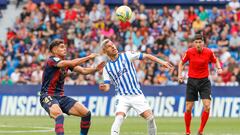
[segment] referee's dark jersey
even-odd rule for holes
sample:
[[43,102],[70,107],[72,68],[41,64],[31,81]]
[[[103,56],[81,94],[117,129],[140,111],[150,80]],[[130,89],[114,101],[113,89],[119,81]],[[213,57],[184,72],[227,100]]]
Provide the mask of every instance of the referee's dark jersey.
[[202,78],[207,78],[209,74],[209,70],[208,67],[209,63],[216,63],[216,58],[213,52],[208,48],[204,47],[201,53],[200,54],[194,46],[193,48],[189,48],[186,52],[183,58],[182,59],[183,64],[189,61],[189,69],[188,76],[191,78],[201,79]]

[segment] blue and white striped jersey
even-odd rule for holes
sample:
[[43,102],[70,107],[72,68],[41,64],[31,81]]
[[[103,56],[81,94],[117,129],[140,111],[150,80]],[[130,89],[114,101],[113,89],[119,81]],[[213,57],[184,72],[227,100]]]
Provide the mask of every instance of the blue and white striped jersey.
[[143,58],[143,54],[139,52],[135,52],[127,51],[128,52],[121,53],[115,61],[109,61],[106,65],[103,70],[103,75],[104,83],[106,84],[110,84],[111,80],[115,86],[115,91],[116,91],[118,95],[138,95],[142,94],[142,93],[138,79],[137,80],[136,70],[133,63],[131,62],[134,60],[140,60]]

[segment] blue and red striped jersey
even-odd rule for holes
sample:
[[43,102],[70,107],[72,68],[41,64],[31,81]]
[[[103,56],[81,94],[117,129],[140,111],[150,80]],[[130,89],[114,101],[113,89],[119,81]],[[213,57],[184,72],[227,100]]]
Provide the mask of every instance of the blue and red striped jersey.
[[42,81],[41,94],[46,94],[50,96],[64,96],[64,80],[67,74],[68,69],[69,69],[68,67],[62,68],[57,67],[57,63],[58,63],[62,60],[59,58],[54,56],[50,56],[47,60],[45,64],[44,71],[42,77]]

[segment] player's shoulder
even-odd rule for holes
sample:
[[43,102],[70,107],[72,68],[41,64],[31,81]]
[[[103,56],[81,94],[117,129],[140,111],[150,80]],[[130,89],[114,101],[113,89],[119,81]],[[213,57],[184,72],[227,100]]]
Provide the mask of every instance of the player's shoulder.
[[46,61],[47,65],[54,65],[60,61],[62,60],[58,57],[54,56],[50,56]]
[[53,60],[55,62],[59,62],[61,59],[59,57],[53,56],[52,55],[51,60]]
[[206,47],[204,47],[204,48],[207,52],[212,53],[212,50]]
[[195,47],[190,47],[192,48],[188,48],[186,52],[189,53],[194,53],[195,51]]

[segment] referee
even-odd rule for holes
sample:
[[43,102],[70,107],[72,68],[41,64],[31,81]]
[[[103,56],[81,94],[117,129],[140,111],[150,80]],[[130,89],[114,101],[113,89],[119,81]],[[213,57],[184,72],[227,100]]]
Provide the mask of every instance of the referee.
[[191,114],[194,103],[194,101],[198,101],[198,92],[202,100],[204,107],[201,118],[201,123],[198,131],[198,135],[203,135],[203,131],[204,127],[207,122],[209,116],[211,100],[211,84],[208,78],[209,74],[208,65],[210,63],[216,63],[217,71],[219,73],[223,72],[222,71],[220,64],[218,60],[215,56],[213,52],[208,48],[204,47],[204,40],[202,35],[197,33],[193,41],[194,45],[194,47],[188,49],[185,54],[181,61],[179,62],[178,73],[178,79],[179,83],[182,83],[184,78],[183,79],[182,72],[183,66],[188,60],[189,62],[189,70],[188,75],[189,77],[187,82],[186,97],[186,111],[184,114],[186,133],[186,135],[190,135],[191,133],[190,128],[191,118],[192,118]]

